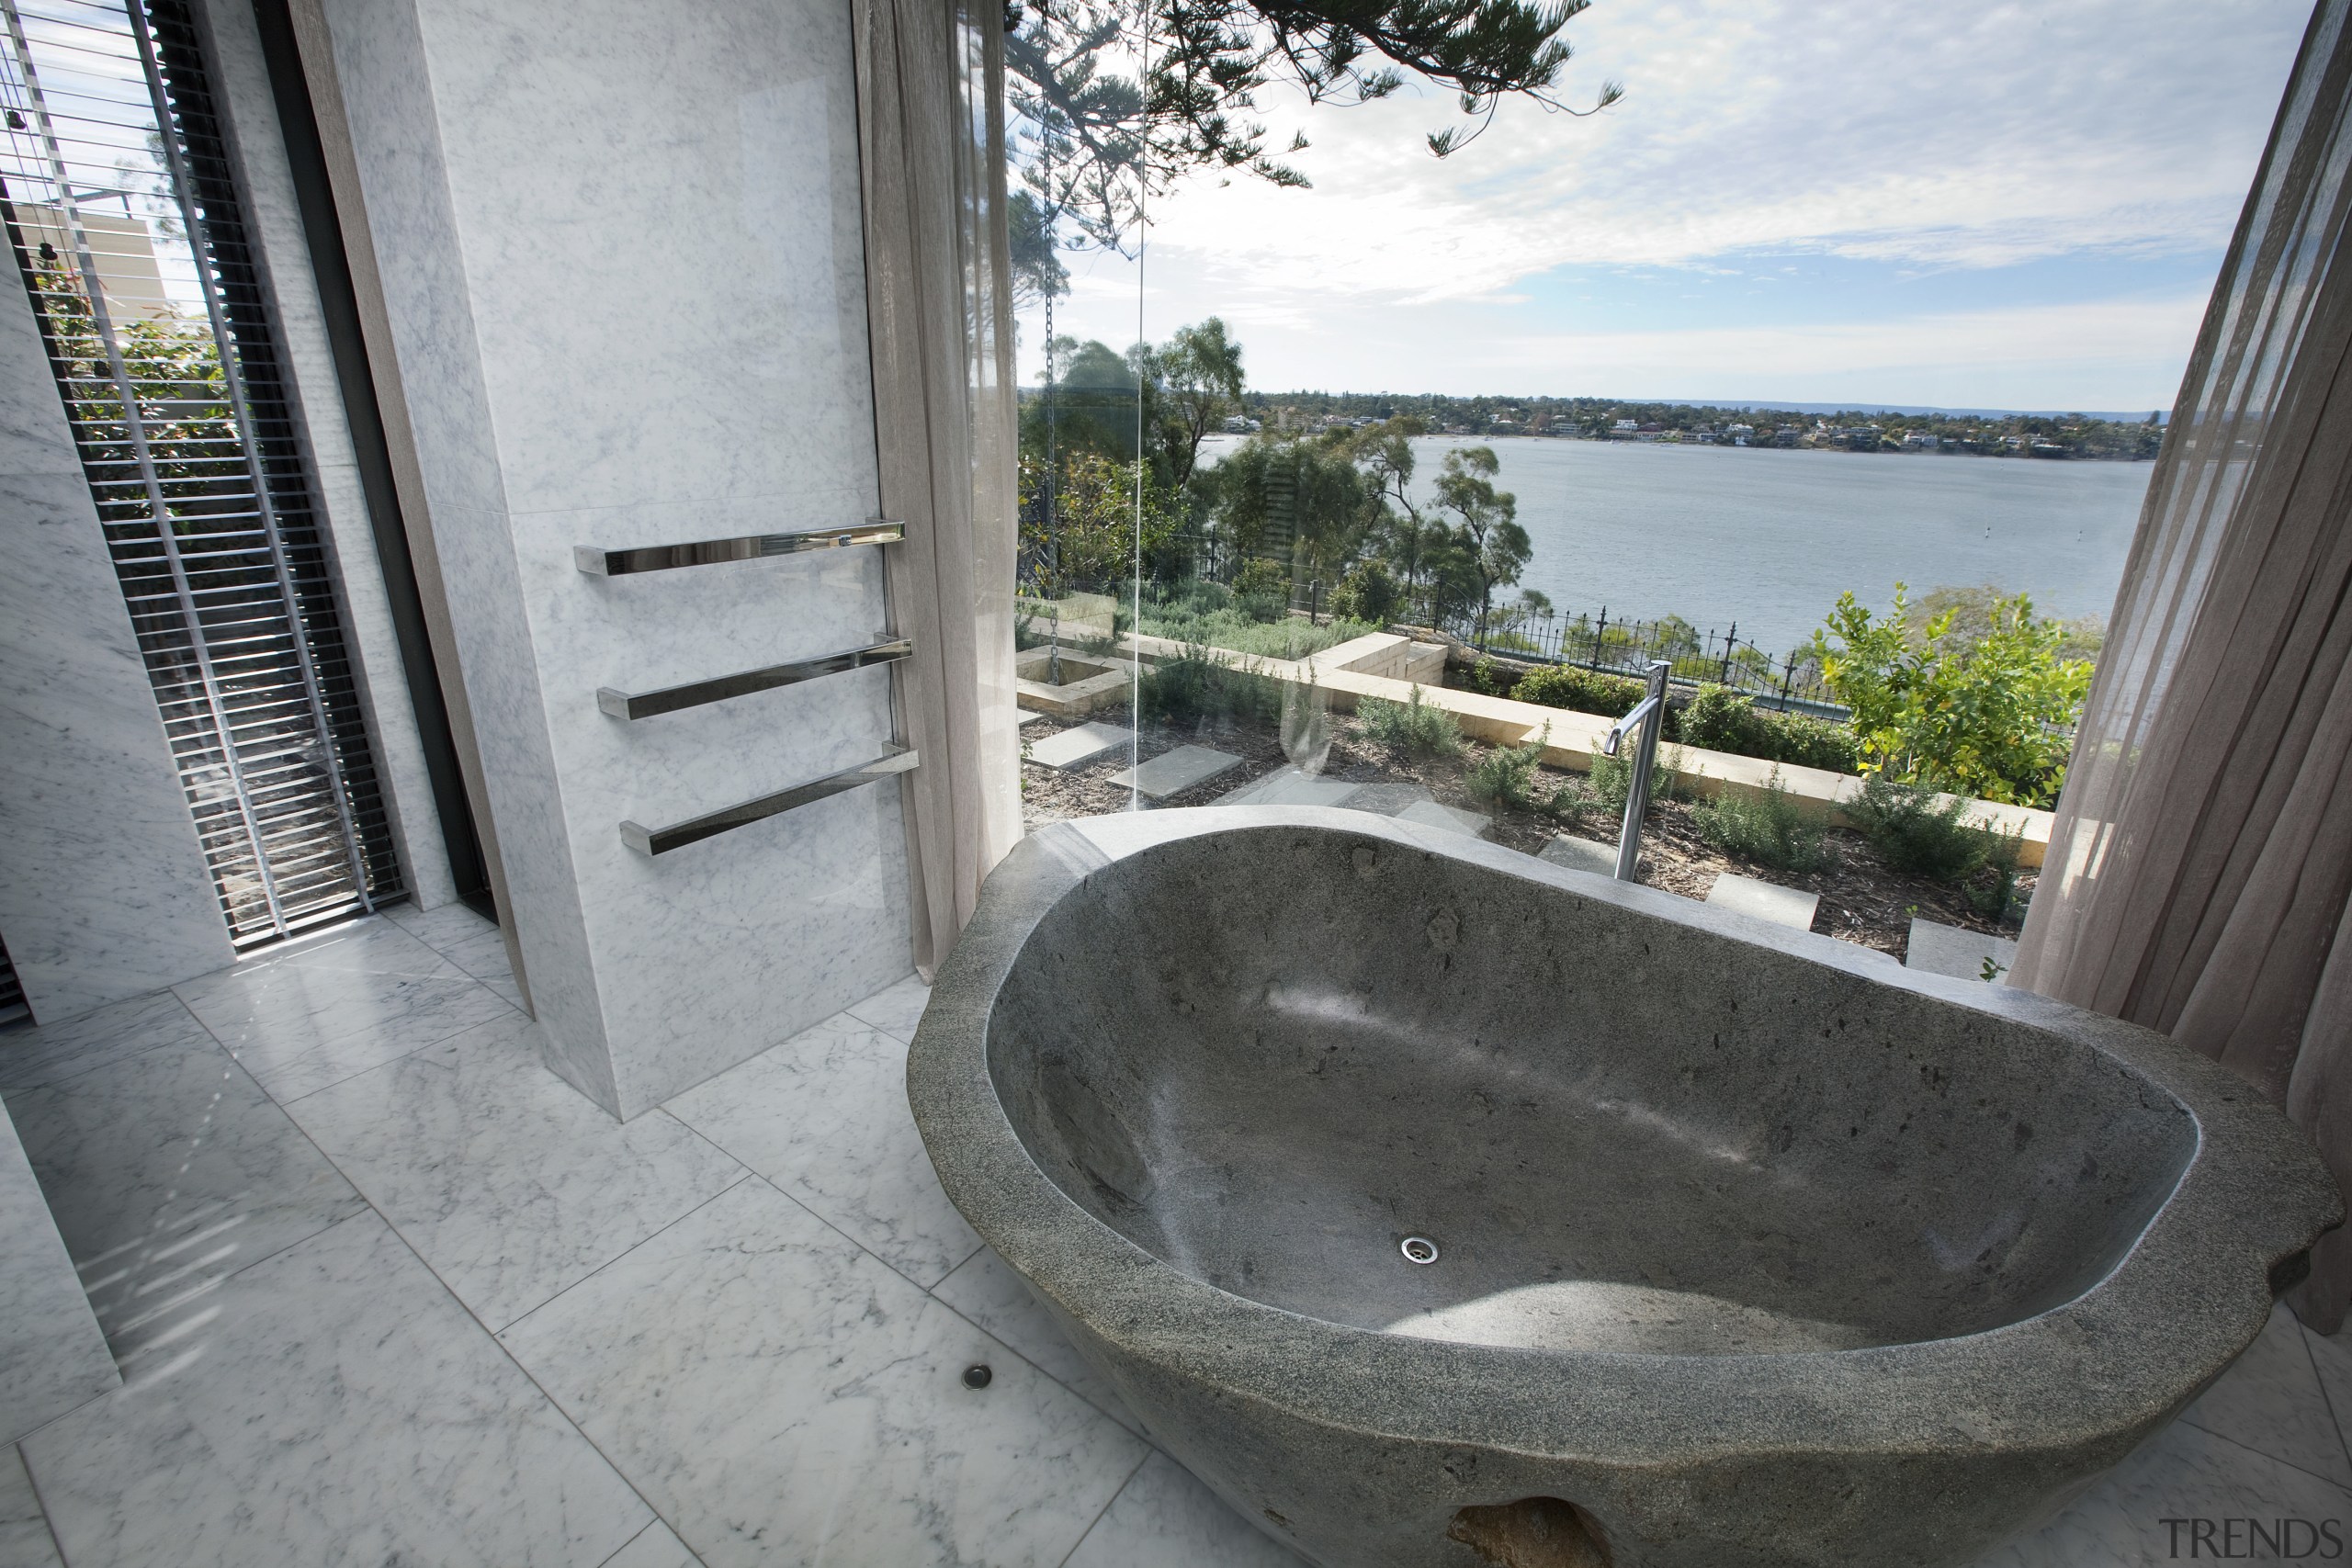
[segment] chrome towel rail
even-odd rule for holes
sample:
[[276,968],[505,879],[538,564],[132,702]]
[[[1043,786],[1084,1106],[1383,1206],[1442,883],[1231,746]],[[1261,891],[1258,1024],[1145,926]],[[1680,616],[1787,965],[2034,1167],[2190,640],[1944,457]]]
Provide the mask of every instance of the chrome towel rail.
[[911,656],[912,645],[909,639],[897,638],[808,660],[781,663],[644,693],[626,693],[606,686],[598,690],[597,702],[603,712],[624,720],[634,720],[721,701],[868,666],[888,665]]
[[641,854],[654,856],[915,768],[919,754],[911,749],[899,749],[872,761],[676,824],[651,829],[628,819],[619,824],[623,842]]
[[622,549],[607,549],[585,546],[575,546],[575,563],[581,572],[609,577],[794,554],[811,550],[902,542],[905,525],[901,521],[877,519],[849,528],[769,534]]

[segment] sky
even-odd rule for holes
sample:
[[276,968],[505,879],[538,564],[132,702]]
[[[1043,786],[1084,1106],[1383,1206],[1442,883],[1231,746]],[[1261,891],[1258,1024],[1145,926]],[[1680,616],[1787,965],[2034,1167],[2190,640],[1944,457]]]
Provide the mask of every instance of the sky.
[[[1416,93],[1363,107],[1310,107],[1277,88],[1259,107],[1276,146],[1302,129],[1313,145],[1292,160],[1315,182],[1307,191],[1202,179],[1159,205],[1140,262],[1072,256],[1073,294],[1057,303],[1056,331],[1124,344],[1216,313],[1241,343],[1252,388],[2112,411],[2168,409],[2310,11],[2300,0],[2070,0],[2061,4],[1950,6],[1865,0],[1597,0],[1564,34],[1576,50],[1561,96],[1589,103],[1605,78],[1624,84],[1623,102],[1587,118],[1510,102],[1483,137],[1442,163],[1425,151],[1424,133],[1461,120],[1448,97]],[[1023,319],[1023,379],[1042,378],[1041,322]]]

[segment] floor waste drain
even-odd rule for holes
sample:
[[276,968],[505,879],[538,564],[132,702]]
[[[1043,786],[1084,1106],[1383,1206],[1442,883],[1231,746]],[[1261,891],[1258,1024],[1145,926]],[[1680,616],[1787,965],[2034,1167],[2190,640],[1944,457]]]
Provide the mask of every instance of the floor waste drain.
[[1420,1236],[1409,1236],[1402,1242],[1400,1250],[1407,1260],[1417,1265],[1433,1264],[1439,1257],[1439,1248],[1432,1240]]

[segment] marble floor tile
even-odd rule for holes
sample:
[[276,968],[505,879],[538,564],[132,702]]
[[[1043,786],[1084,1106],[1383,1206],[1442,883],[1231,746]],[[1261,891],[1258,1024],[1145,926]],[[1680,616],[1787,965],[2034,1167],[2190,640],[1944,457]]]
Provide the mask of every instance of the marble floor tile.
[[864,1000],[852,1005],[847,1010],[852,1016],[900,1040],[910,1042],[929,998],[931,987],[917,976],[910,976]]
[[1069,1558],[1065,1568],[1307,1568],[1305,1561],[1247,1522],[1174,1460],[1155,1451],[1129,1481]]
[[432,949],[401,926],[385,919],[364,917],[319,932],[260,948],[230,969],[188,984],[199,986],[215,977],[280,968],[298,968],[397,975],[430,976],[441,972]]
[[62,1080],[166,1044],[186,1044],[210,1039],[209,1033],[176,996],[167,991],[112,1004],[61,1024],[0,1033],[0,1094]]
[[734,1160],[659,1110],[621,1124],[551,1073],[540,1061],[537,1024],[512,1014],[289,1103],[288,1111],[458,1297],[493,1328],[504,1325],[748,1175]]
[[0,1568],[62,1568],[53,1538],[16,1444],[0,1449]]
[[[500,1337],[710,1568],[776,1564],[1058,1564],[1148,1451],[1139,1440],[762,1181],[744,1181],[523,1320]],[[993,1369],[985,1389],[967,1388],[962,1373],[976,1362]]]
[[2352,1331],[2340,1331],[2336,1336],[2324,1336],[2306,1328],[2303,1335],[2340,1436],[2352,1447]]
[[515,1010],[508,1002],[395,928],[385,926],[429,954],[436,974],[411,975],[353,969],[285,965],[232,971],[176,988],[191,1010],[277,1100],[288,1101],[475,1026],[510,1017]]
[[385,918],[437,952],[451,943],[466,941],[486,931],[496,932],[498,926],[462,902],[455,902],[421,911],[412,904],[396,906],[384,911]]
[[605,1563],[601,1568],[703,1568],[699,1561],[678,1539],[666,1524],[658,1518]]
[[494,927],[485,927],[474,933],[440,943],[435,950],[467,973],[478,978],[511,977],[512,966],[506,949],[503,933]]
[[375,1214],[361,1214],[233,1277],[220,1288],[210,1315],[186,1327],[170,1356],[144,1368],[123,1391],[85,1406],[28,1439],[24,1454],[73,1568],[256,1568],[263,1563],[332,1568],[401,1563],[596,1568],[644,1529],[651,1517],[642,1501]]
[[2278,1303],[2264,1331],[2226,1373],[2183,1414],[2182,1419],[2267,1456],[2301,1468],[2347,1489],[2352,1489],[2352,1466],[2301,1324],[2287,1305]]
[[[2333,1521],[2337,1537],[2352,1542],[2352,1494],[2292,1465],[2285,1464],[2186,1423],[2176,1421],[2039,1531],[1980,1559],[1974,1568],[2130,1568],[2189,1560],[2193,1542],[2164,1520],[2247,1518]],[[2235,1556],[2254,1556],[2241,1532]],[[2199,1561],[2216,1559],[2215,1542],[2205,1544]]]
[[841,1014],[668,1101],[670,1111],[922,1286],[935,1283],[978,1249],[980,1242],[942,1190],[906,1101],[904,1040]]
[[211,1310],[207,1298],[231,1275],[361,1211],[362,1197],[225,1051],[209,1039],[153,1049],[64,1081],[11,1094],[7,1107],[95,1312],[128,1376],[140,1346],[168,1338],[180,1324]]
[[934,1295],[1125,1427],[1142,1436],[1142,1427],[1113,1388],[1089,1366],[1023,1280],[991,1248],[984,1247],[932,1290]]

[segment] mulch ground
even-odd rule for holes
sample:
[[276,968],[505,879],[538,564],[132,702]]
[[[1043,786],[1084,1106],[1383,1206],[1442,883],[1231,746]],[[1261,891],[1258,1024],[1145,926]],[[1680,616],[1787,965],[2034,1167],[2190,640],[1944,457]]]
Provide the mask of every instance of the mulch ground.
[[[2015,926],[1977,914],[1963,889],[1892,870],[1862,836],[1843,829],[1830,830],[1825,866],[1810,874],[1782,871],[1727,856],[1704,841],[1690,804],[1654,799],[1646,821],[1640,881],[1691,898],[1703,898],[1717,874],[1726,871],[1819,895],[1814,931],[1904,957],[1913,915],[1960,927],[2015,936]],[[1443,804],[1478,811],[1493,821],[1489,840],[1533,855],[1561,831],[1614,846],[1618,824],[1594,810],[1571,829],[1531,809],[1494,809],[1472,801],[1464,784],[1466,773],[1490,748],[1472,740],[1458,758],[1399,759],[1364,741],[1353,716],[1334,714],[1323,776],[1344,781],[1418,783]],[[1164,807],[1204,806],[1283,766],[1288,759],[1274,728],[1221,720],[1182,725],[1146,724],[1138,737],[1137,755],[1144,761],[1184,743],[1208,746],[1243,758],[1241,765],[1160,804]],[[1130,792],[1111,781],[1129,764],[1125,748],[1082,768],[1065,772],[1024,761],[1022,774],[1025,823],[1032,830],[1053,821],[1131,809]],[[1078,722],[1040,715],[1023,726],[1023,739],[1033,742]],[[2018,877],[2019,899],[2030,897],[2034,877],[2030,870]],[[1122,709],[1091,716],[1102,722],[1125,723]],[[1546,792],[1567,775],[1545,769]]]

